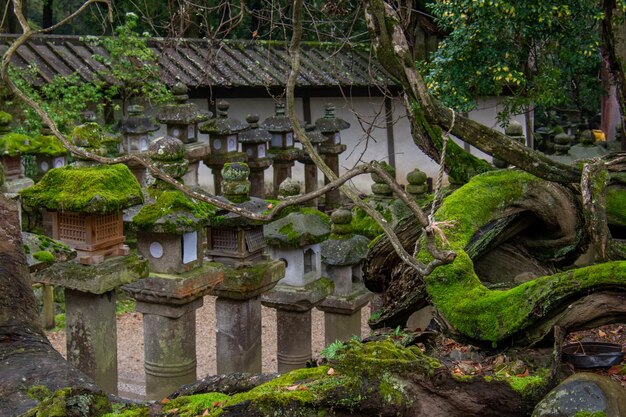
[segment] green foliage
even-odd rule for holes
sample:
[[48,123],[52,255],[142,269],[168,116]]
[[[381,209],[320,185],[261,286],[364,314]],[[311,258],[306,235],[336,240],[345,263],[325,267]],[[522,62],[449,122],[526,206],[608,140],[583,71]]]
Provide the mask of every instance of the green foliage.
[[323,348],[320,352],[320,356],[325,358],[329,360],[336,359],[337,359],[337,353],[342,349],[346,347],[346,345],[342,342],[338,340],[337,340]]
[[[102,101],[102,95],[98,86],[92,83],[85,83],[76,73],[65,76],[55,76],[50,82],[44,83],[37,81],[38,68],[33,63],[25,68],[20,69],[9,67],[9,75],[21,91],[39,104],[42,108],[52,119],[62,132],[67,133],[80,119],[81,112],[85,110],[90,103],[100,105]],[[17,107],[21,111],[24,120],[19,127],[22,131],[32,135],[38,135],[41,128],[41,120],[34,110],[20,102],[7,101],[6,106],[11,107]]]
[[99,72],[104,78],[113,77],[113,84],[101,84],[105,97],[109,99],[119,96],[124,104],[133,98],[140,97],[150,102],[159,103],[170,101],[172,97],[170,92],[160,80],[157,62],[158,58],[148,46],[149,33],[145,32],[139,35],[135,31],[138,24],[138,16],[131,12],[126,14],[124,23],[115,29],[115,36],[109,37],[95,37],[91,36],[85,37],[86,41],[94,46],[103,46],[107,51],[109,56],[94,55],[94,59],[98,60],[108,68]]
[[447,105],[463,112],[475,108],[475,99],[480,96],[508,94],[501,117],[504,122],[511,113],[520,113],[535,105],[550,107],[568,105],[595,112],[601,91],[597,75],[600,63],[598,26],[603,14],[597,3],[584,0],[550,1],[538,0],[527,1],[519,0],[468,0],[454,1],[445,0],[432,3],[430,7],[440,27],[449,33],[425,68],[428,73],[426,79],[430,90]]
[[24,190],[21,193],[24,204],[33,207],[44,207],[54,210],[105,214],[137,204],[143,201],[140,185],[128,168],[123,164],[88,167],[80,167],[68,166],[52,169],[35,185]]

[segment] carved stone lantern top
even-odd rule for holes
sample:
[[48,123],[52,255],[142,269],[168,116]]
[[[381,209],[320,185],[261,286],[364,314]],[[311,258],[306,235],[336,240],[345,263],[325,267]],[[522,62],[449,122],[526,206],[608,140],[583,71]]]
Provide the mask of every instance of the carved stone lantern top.
[[207,134],[224,136],[237,134],[247,129],[249,126],[240,120],[228,117],[228,112],[231,105],[226,101],[222,100],[217,103],[217,116],[207,121],[199,126],[199,130],[204,133],[209,133]]
[[284,102],[277,102],[275,105],[275,115],[268,118],[263,121],[261,127],[265,129],[271,133],[285,133],[293,131],[293,126],[290,119],[285,112],[286,108]]
[[195,103],[188,102],[188,88],[184,83],[178,82],[173,86],[172,91],[175,103],[164,105],[157,115],[157,119],[160,123],[169,124],[195,124],[206,121],[212,116],[212,112],[200,110]]
[[324,134],[333,134],[349,128],[351,124],[340,118],[336,117],[335,112],[335,107],[333,103],[329,103],[325,105],[325,113],[324,117],[316,120],[315,125],[320,132]]
[[322,253],[322,259],[325,264],[336,266],[355,265],[365,259],[367,255],[369,240],[364,236],[352,234],[352,213],[346,209],[338,209],[331,214],[332,227],[332,231],[329,239],[321,243]]
[[258,144],[267,143],[272,140],[272,136],[270,132],[264,128],[259,126],[259,117],[257,114],[247,115],[246,121],[249,125],[249,129],[243,132],[239,136],[239,142],[243,144]]
[[131,105],[127,107],[128,116],[122,119],[119,124],[119,128],[120,132],[126,135],[131,134],[139,135],[153,132],[159,129],[159,126],[155,124],[152,118],[144,115],[144,107],[140,105]]

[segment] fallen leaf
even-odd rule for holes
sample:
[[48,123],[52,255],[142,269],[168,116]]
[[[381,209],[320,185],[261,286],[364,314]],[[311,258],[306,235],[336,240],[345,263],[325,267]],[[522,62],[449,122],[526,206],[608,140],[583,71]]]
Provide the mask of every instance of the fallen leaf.
[[520,377],[525,377],[529,376],[529,372],[527,367],[524,372],[522,374],[518,374],[515,376]]
[[167,398],[163,398],[160,402],[162,403],[160,404],[166,404],[170,402],[171,401]]
[[290,386],[289,386],[285,388],[286,390],[291,391],[297,390],[299,388],[299,384],[294,385]]
[[333,375],[335,371],[334,370],[333,368],[329,368],[327,372],[328,375]]
[[598,336],[603,338],[606,337],[606,333],[604,331],[600,330],[598,330]]
[[202,415],[203,416],[208,416],[209,414],[209,410],[207,409],[205,409]]

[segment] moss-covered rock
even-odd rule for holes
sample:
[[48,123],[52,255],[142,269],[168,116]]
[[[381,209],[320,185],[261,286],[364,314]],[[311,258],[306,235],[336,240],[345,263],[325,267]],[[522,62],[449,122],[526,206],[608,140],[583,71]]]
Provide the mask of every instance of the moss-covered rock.
[[[456,331],[472,339],[492,342],[496,344],[521,332],[564,301],[598,288],[613,286],[626,286],[626,262],[613,262],[559,273],[534,279],[508,290],[490,290],[483,285],[474,270],[472,261],[465,249],[477,232],[492,219],[496,218],[508,208],[525,198],[528,192],[539,183],[540,179],[521,171],[498,171],[480,175],[446,199],[436,214],[437,221],[449,221],[454,223],[454,227],[447,230],[448,248],[456,251],[457,256],[453,263],[438,268],[426,278],[427,289],[434,305]],[[419,256],[422,261],[429,261],[429,255],[423,249]]]
[[44,207],[50,210],[105,214],[141,203],[143,199],[140,186],[133,174],[124,164],[86,167],[78,167],[68,166],[52,169],[35,185],[21,192],[24,204],[33,207]]
[[62,142],[55,136],[49,135],[40,135],[33,138],[30,149],[26,153],[28,154],[39,155],[58,156],[65,155],[68,153],[67,149],[63,146]]

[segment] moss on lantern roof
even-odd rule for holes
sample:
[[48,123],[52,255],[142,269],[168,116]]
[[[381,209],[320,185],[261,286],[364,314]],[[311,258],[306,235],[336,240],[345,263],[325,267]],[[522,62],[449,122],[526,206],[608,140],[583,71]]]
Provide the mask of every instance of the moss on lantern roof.
[[141,209],[134,217],[132,221],[135,226],[142,230],[146,230],[175,233],[182,233],[204,227],[215,214],[217,210],[215,206],[202,201],[198,201],[187,196],[179,190],[151,190],[154,201],[145,205]]
[[31,145],[30,150],[24,153],[36,155],[40,155],[59,156],[67,154],[68,152],[61,141],[55,136],[51,135],[40,135],[33,138]]
[[328,215],[317,210],[303,208],[303,211],[295,211],[264,226],[264,233],[266,241],[269,245],[281,247],[301,247],[312,244],[319,243],[327,239],[330,234],[330,220]]
[[84,167],[68,166],[52,169],[35,185],[24,190],[21,193],[24,204],[33,207],[44,207],[51,210],[106,214],[143,202],[143,197],[140,186],[133,174],[124,164]]
[[31,150],[31,146],[32,138],[26,135],[18,133],[11,132],[4,135],[0,136],[0,155],[15,156],[27,153]]
[[4,125],[6,126],[12,123],[13,119],[12,115],[6,112],[2,111],[0,111],[0,125]]

